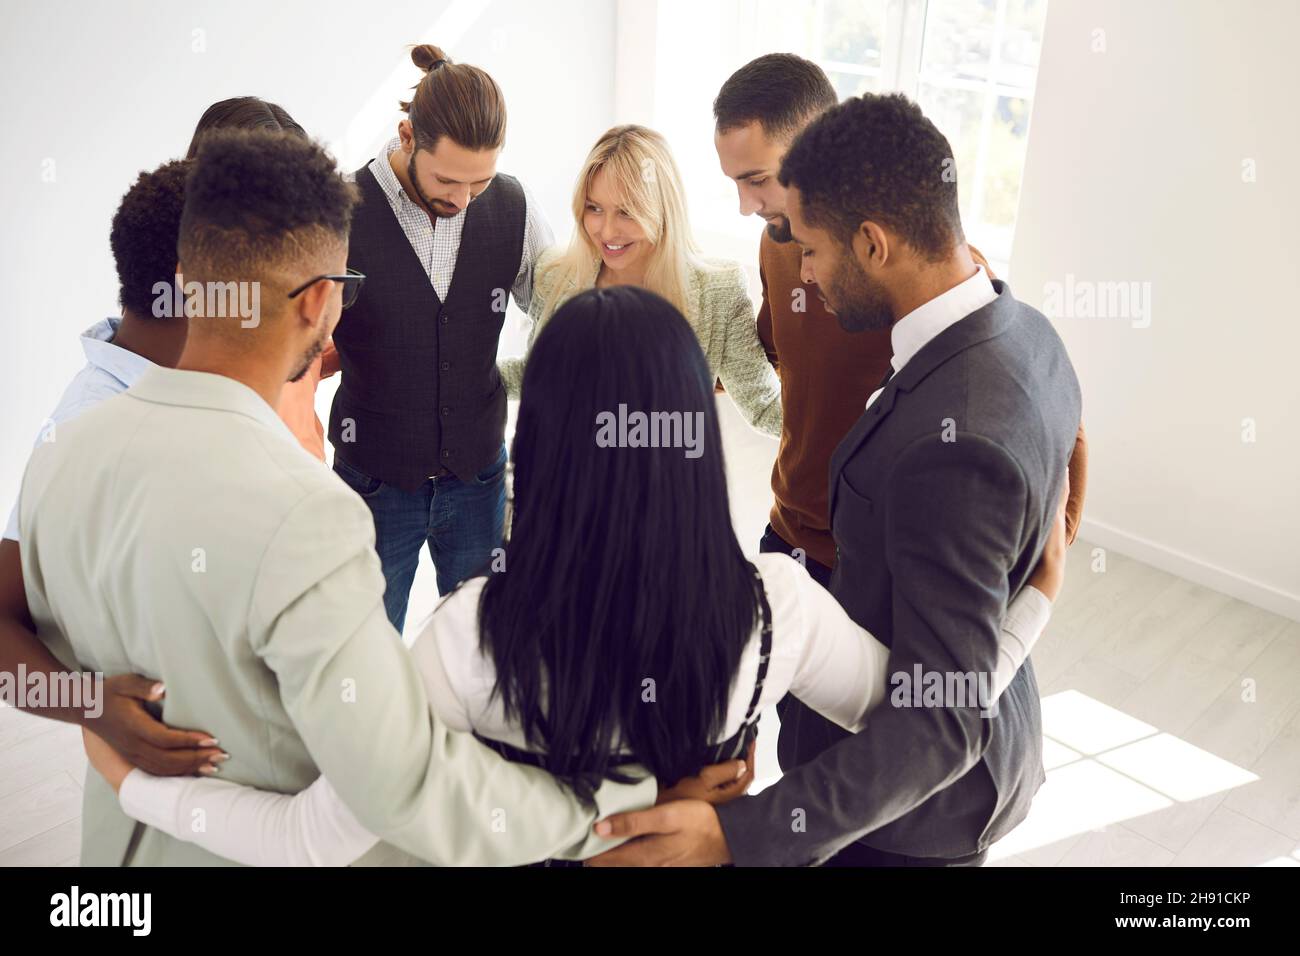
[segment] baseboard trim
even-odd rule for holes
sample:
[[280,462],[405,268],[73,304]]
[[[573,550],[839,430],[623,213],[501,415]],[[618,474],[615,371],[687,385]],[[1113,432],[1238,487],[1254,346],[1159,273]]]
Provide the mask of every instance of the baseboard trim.
[[1201,585],[1296,621],[1300,621],[1300,595],[1292,594],[1245,577],[1187,554],[1085,517],[1080,524],[1079,538],[1143,562]]

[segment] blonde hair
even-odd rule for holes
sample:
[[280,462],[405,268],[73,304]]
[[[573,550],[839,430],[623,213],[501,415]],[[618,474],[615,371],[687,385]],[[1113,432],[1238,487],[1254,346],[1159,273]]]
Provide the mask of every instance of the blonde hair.
[[576,228],[567,250],[544,268],[544,276],[537,277],[558,292],[547,304],[541,320],[550,319],[570,285],[577,292],[593,286],[599,273],[600,250],[587,233],[583,221],[591,184],[601,170],[608,172],[610,184],[623,209],[644,232],[651,247],[643,286],[668,300],[694,325],[688,306],[687,278],[691,269],[703,266],[691,232],[680,175],[664,136],[639,124],[613,127],[600,137],[589,153],[575,185],[572,208]]

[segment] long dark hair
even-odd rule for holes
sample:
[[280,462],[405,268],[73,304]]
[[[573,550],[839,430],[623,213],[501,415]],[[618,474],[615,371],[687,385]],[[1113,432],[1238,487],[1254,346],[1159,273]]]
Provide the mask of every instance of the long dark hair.
[[200,141],[205,134],[216,129],[261,129],[276,132],[289,132],[308,139],[305,130],[280,106],[252,96],[242,96],[219,101],[208,107],[199,119],[185,158],[196,158]]
[[[515,467],[513,528],[505,549],[505,572],[490,575],[480,599],[481,643],[494,662],[505,715],[523,729],[531,749],[545,750],[544,766],[588,801],[603,779],[627,780],[616,768],[620,745],[665,784],[693,774],[725,722],[729,693],[742,653],[759,619],[759,585],[739,546],[731,522],[712,375],[690,325],[667,300],[638,287],[617,287],[584,291],[560,308],[540,331],[526,364],[513,451]],[[624,406],[631,413],[674,412],[699,424],[696,447],[608,447],[609,433],[600,430]]]

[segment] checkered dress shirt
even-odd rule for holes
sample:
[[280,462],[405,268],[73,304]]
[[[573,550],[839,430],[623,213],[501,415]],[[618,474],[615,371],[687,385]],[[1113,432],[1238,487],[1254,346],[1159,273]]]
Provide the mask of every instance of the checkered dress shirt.
[[[455,267],[468,206],[452,218],[438,218],[436,228],[424,208],[409,197],[397,178],[389,162],[389,155],[400,146],[400,139],[392,138],[368,166],[387,198],[396,218],[413,249],[421,261],[435,291],[442,300],[446,300]],[[525,186],[526,213],[522,256],[511,294],[521,310],[527,312],[531,301],[534,264],[543,251],[554,244],[554,237],[538,203]]]

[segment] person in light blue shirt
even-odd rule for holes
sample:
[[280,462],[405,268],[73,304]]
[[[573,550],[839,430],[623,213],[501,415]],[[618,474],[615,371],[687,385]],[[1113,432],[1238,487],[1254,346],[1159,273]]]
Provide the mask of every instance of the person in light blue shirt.
[[[129,389],[144,372],[157,366],[175,366],[188,333],[186,316],[176,314],[173,295],[159,295],[159,287],[171,290],[175,280],[178,235],[190,162],[178,161],[140,175],[124,197],[112,221],[110,240],[120,287],[121,315],[100,320],[84,332],[80,340],[88,363],[72,378],[56,407],[40,429],[37,443],[58,441],[60,426],[109,398]],[[159,774],[191,773],[205,768],[220,751],[206,732],[173,730],[156,721],[144,706],[161,698],[163,690],[153,682],[129,673],[105,678],[97,707],[87,708],[84,693],[80,702],[47,700],[36,706],[26,697],[5,702],[39,715],[80,725],[156,767]],[[0,544],[0,674],[46,674],[51,687],[55,678],[67,678],[64,664],[74,663],[70,648],[44,644],[35,632],[28,605],[20,554],[19,510],[15,504]]]
[[[116,340],[124,321],[123,317],[108,317],[96,323],[81,334],[81,342],[88,363],[70,381],[58,403],[40,430],[36,444],[57,440],[57,426],[73,419],[89,408],[129,388],[144,371],[158,363],[119,344]],[[3,537],[11,542],[20,541],[17,503],[10,513]],[[177,324],[172,320],[155,320],[150,318],[139,321],[171,326]],[[181,341],[183,345],[184,317],[180,321]]]

